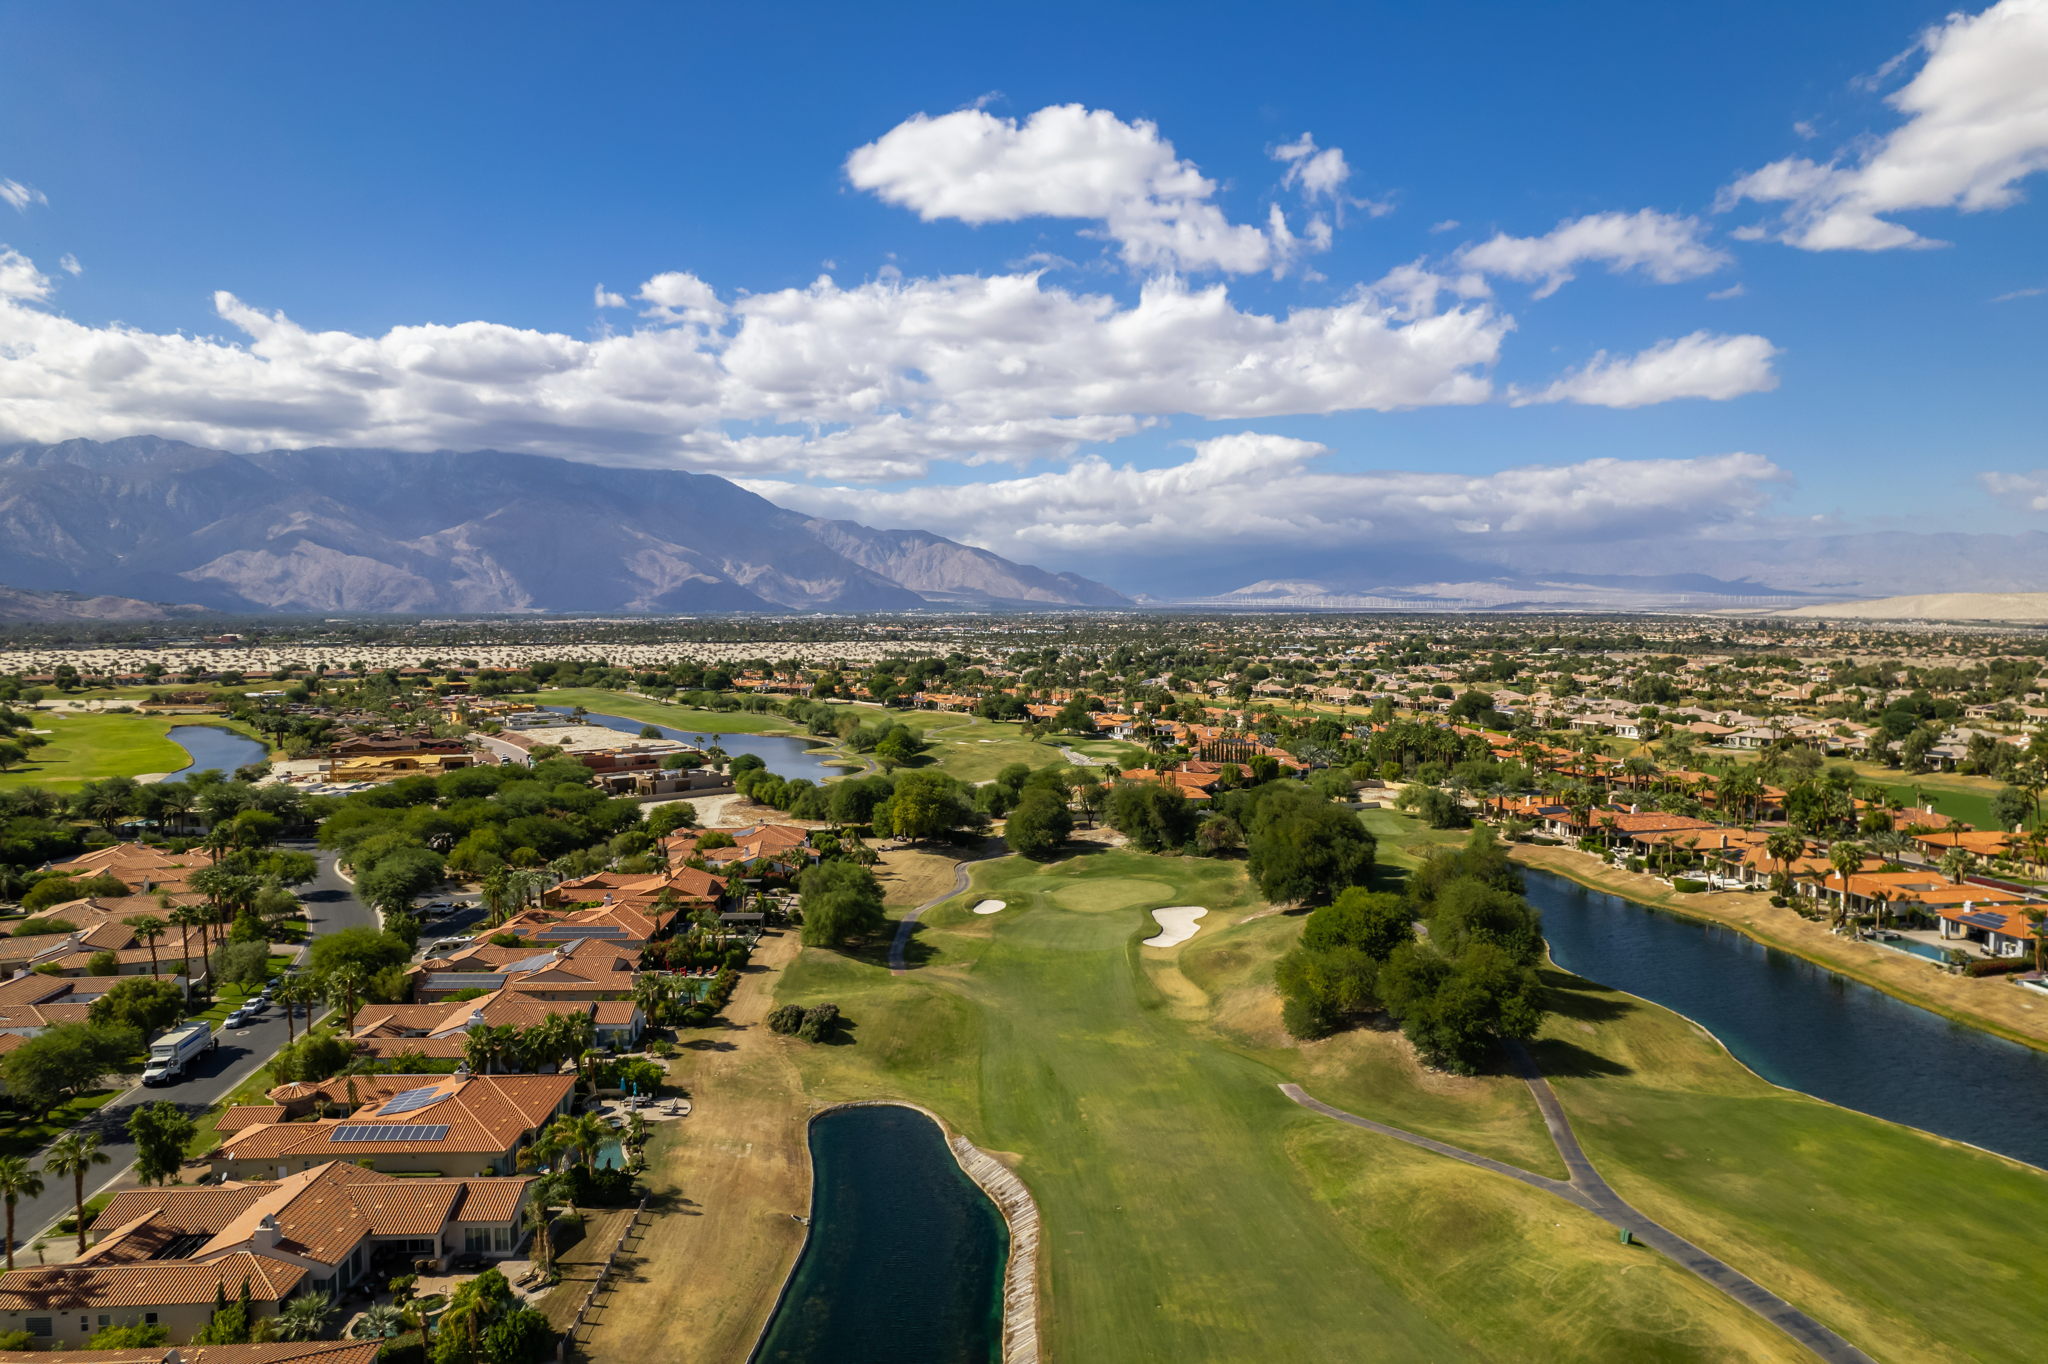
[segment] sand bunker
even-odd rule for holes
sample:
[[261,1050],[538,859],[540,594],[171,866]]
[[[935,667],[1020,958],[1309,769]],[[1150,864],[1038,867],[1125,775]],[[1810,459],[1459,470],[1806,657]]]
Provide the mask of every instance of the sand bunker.
[[973,913],[980,915],[988,915],[996,913],[1006,908],[1006,902],[998,899],[984,899],[973,907]]
[[1198,926],[1197,921],[1208,913],[1205,907],[1181,906],[1154,910],[1151,915],[1160,926],[1160,933],[1143,941],[1143,945],[1158,947],[1176,946],[1194,936]]

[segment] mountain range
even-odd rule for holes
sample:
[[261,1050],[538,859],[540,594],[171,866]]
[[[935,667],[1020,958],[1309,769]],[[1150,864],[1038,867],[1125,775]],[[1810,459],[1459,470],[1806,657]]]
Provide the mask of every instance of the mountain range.
[[930,606],[1113,607],[1131,604],[1119,592],[1087,579],[1035,568],[919,530],[884,530],[792,512],[717,476],[674,471],[612,468],[524,454],[328,448],[237,454],[147,437],[0,446],[0,582],[25,592],[120,596],[245,612],[449,613],[902,610]]

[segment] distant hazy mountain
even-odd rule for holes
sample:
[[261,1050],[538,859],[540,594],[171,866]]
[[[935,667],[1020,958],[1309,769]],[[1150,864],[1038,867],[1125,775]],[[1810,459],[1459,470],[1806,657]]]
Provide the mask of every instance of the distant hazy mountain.
[[149,436],[112,441],[0,447],[0,581],[24,589],[186,600],[229,611],[397,612],[884,610],[946,604],[1102,606],[1128,604],[1117,592],[1085,579],[1052,574],[919,531],[885,531],[793,513],[716,476],[669,471],[616,469],[515,453],[317,449],[236,455]]
[[0,586],[0,624],[33,623],[59,623],[77,621],[131,621],[162,620],[205,614],[204,608],[191,605],[170,605],[117,596],[88,596],[66,592],[36,592]]
[[1778,539],[1708,540],[1680,537],[1651,541],[1566,544],[1527,542],[1458,549],[1470,557],[1447,558],[1443,546],[1367,546],[1312,576],[1265,577],[1223,593],[1187,598],[1185,604],[1251,610],[1390,610],[1587,611],[1760,609],[1786,610],[1827,603],[1912,594],[1989,592],[2014,593],[2048,590],[2048,534],[1890,533]]

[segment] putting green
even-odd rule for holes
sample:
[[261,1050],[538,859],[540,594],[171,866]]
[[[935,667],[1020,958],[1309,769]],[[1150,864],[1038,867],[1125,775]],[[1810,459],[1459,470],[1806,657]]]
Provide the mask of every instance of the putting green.
[[1051,899],[1062,908],[1083,912],[1115,911],[1158,902],[1174,894],[1174,888],[1167,882],[1146,877],[1101,877],[1078,881],[1060,887],[1052,892]]

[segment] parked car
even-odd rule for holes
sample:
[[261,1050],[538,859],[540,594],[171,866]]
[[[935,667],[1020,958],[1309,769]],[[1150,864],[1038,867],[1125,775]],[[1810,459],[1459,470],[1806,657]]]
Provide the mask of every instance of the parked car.
[[243,1009],[238,1009],[227,1016],[223,1023],[223,1029],[228,1030],[234,1030],[249,1026],[255,1021],[255,1015]]

